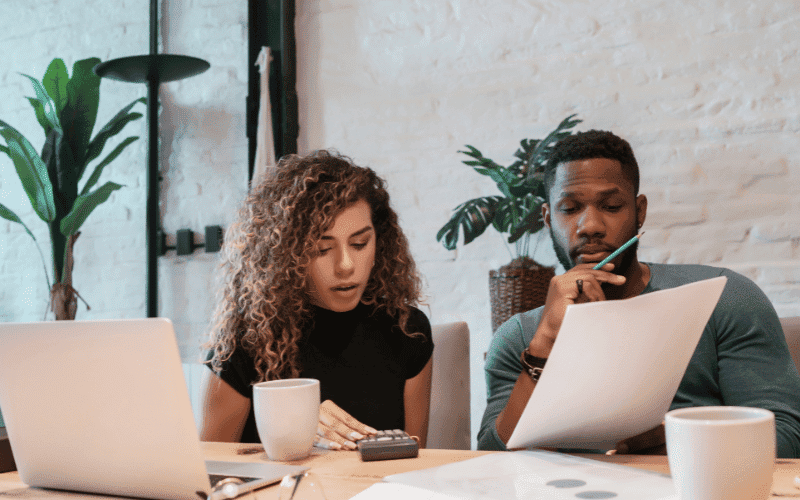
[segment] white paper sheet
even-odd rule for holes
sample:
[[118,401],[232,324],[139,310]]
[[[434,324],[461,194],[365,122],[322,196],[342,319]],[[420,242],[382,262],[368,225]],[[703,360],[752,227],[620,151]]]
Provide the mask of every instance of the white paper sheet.
[[580,304],[568,306],[558,337],[539,381],[508,443],[508,448],[539,447],[610,449],[619,441],[650,429],[661,423],[675,394],[704,328],[719,299],[728,278],[718,277],[666,290],[649,293],[631,299]]
[[372,487],[355,498],[361,500],[399,498],[391,495],[403,493],[400,486],[420,488],[431,492],[404,497],[437,500],[456,498],[464,500],[569,499],[660,500],[677,500],[672,480],[667,475],[589,459],[542,451],[521,451],[489,454],[463,461],[427,469],[388,476],[383,480],[394,484],[397,488],[385,488],[386,497],[373,496]]
[[360,493],[352,497],[351,500],[407,500],[411,499],[418,500],[461,500],[461,498],[432,491],[417,487],[402,484],[388,483],[376,483]]

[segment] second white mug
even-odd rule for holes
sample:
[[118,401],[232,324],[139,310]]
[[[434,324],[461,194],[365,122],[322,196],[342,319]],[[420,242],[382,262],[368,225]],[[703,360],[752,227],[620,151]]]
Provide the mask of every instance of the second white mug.
[[667,412],[665,419],[666,440],[669,465],[676,489],[682,500],[764,500],[770,496],[776,453],[776,440],[774,415],[771,411],[759,408],[722,406],[685,408]]

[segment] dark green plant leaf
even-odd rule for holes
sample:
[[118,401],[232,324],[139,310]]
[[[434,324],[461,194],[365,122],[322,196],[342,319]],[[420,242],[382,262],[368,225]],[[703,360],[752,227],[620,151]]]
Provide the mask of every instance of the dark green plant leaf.
[[508,239],[508,243],[514,243],[527,233],[533,234],[541,230],[544,226],[541,214],[533,211],[527,213],[521,221],[509,231],[510,234]]
[[501,233],[506,233],[519,218],[519,214],[524,210],[523,201],[521,198],[505,198],[498,204],[492,224],[495,229]]
[[464,160],[463,163],[472,166],[483,166],[487,168],[497,169],[504,168],[492,160],[483,156],[483,155],[478,149],[473,146],[469,145],[464,146],[469,149],[466,151],[457,151],[475,159],[475,161],[468,160]]
[[51,221],[55,216],[55,209],[52,185],[48,176],[46,166],[27,139],[15,129],[0,119],[0,134],[6,141],[8,150],[7,154],[11,158],[24,189],[37,215],[45,222]]
[[532,186],[528,182],[525,178],[521,179],[517,179],[514,184],[508,186],[508,190],[512,198],[523,198],[533,192]]
[[578,119],[573,119],[577,114],[573,114],[564,119],[557,127],[556,129],[549,133],[547,137],[539,142],[531,152],[531,165],[527,176],[531,176],[538,172],[543,171],[546,162],[551,153],[553,147],[559,140],[572,134],[571,129],[583,121]]
[[67,202],[69,207],[78,194],[79,173],[85,167],[78,155],[72,148],[76,146],[71,143],[64,136],[59,144],[59,148],[57,168],[59,181],[59,189]]
[[531,195],[524,200],[524,205],[517,220],[512,224],[506,232],[509,233],[508,243],[514,243],[526,234],[533,234],[539,231],[545,226],[542,217],[542,206],[544,199],[535,195]]
[[77,232],[86,219],[96,207],[106,201],[113,191],[120,189],[122,185],[111,182],[107,182],[102,186],[89,194],[78,196],[71,210],[61,222],[60,228],[61,232],[64,236],[68,236]]
[[[74,62],[72,75],[66,85],[67,101],[59,116],[64,130],[64,139],[69,145],[77,165],[85,168],[88,146],[96,120],[99,104],[99,97],[100,77],[93,73],[93,69],[101,60],[97,58],[90,58]],[[75,186],[82,173],[82,167],[70,173],[74,180]]]
[[47,136],[53,128],[51,124],[45,114],[44,107],[38,99],[27,97],[27,99],[33,108],[38,122],[43,129]]
[[116,135],[130,122],[138,119],[142,117],[142,113],[130,113],[130,111],[137,102],[146,103],[146,98],[140,98],[133,101],[117,113],[96,135],[89,144],[86,159],[86,164],[92,161],[100,155],[108,139]]
[[99,179],[105,166],[111,162],[129,145],[139,139],[138,135],[127,138],[121,143],[95,167],[91,175],[82,189],[80,194],[83,195],[87,193],[95,185]]
[[468,150],[459,152],[476,159],[475,161],[467,160],[462,162],[471,167],[480,174],[488,176],[494,180],[498,188],[504,196],[509,197],[514,196],[510,190],[511,186],[516,183],[518,179],[504,167],[496,163],[492,160],[484,157],[480,151],[470,145],[465,145]]
[[9,154],[9,149],[5,146],[0,145],[0,153],[4,153]]
[[43,108],[43,115],[45,119],[45,123],[44,124],[40,122],[45,130],[45,134],[49,133],[50,128],[54,128],[58,130],[62,129],[58,113],[56,111],[56,107],[51,97],[47,94],[46,90],[40,82],[31,76],[22,74],[30,80],[36,94],[36,98],[29,98],[29,100],[33,99],[38,101]]
[[21,224],[30,235],[35,238],[28,228],[16,214],[11,210],[7,208],[4,204],[0,203],[0,217],[1,217],[10,221]]
[[44,144],[42,150],[41,157],[46,166],[49,177],[56,191],[58,190],[57,167],[58,157],[57,153],[60,145],[61,136],[55,129],[51,129],[51,131],[46,135]]
[[524,180],[531,167],[531,160],[532,152],[539,140],[535,139],[522,139],[520,142],[520,147],[513,155],[518,159],[508,167],[518,178],[519,178]]
[[55,58],[50,64],[42,80],[42,83],[48,94],[52,99],[55,105],[56,112],[59,117],[67,101],[67,83],[69,79],[66,66],[63,60],[59,58]]
[[464,237],[464,244],[468,244],[484,232],[492,222],[497,206],[503,199],[497,195],[469,200],[455,208],[453,216],[437,233],[437,241],[441,242],[446,249],[454,250],[458,244],[459,231],[463,231]]
[[[519,147],[514,154],[515,160],[506,168],[485,157],[475,146],[467,145],[461,153],[471,158],[462,162],[482,175],[488,176],[494,180],[504,197],[493,197],[493,207],[491,213],[488,207],[471,206],[477,200],[472,200],[456,208],[455,213],[448,223],[437,232],[437,240],[442,242],[446,248],[453,249],[458,242],[459,230],[463,229],[465,233],[464,244],[469,243],[485,231],[489,223],[501,233],[509,234],[509,243],[514,243],[524,236],[539,232],[544,226],[541,216],[541,206],[544,200],[544,167],[555,143],[563,138],[572,134],[571,129],[581,122],[574,113],[561,121],[558,126],[543,139],[522,139]],[[527,247],[523,244],[521,252],[525,252]]]
[[37,240],[26,224],[12,211],[0,202],[0,216],[12,222],[19,223],[33,240],[38,250],[44,266],[44,270],[48,288],[51,286],[50,279],[48,274],[46,261]]

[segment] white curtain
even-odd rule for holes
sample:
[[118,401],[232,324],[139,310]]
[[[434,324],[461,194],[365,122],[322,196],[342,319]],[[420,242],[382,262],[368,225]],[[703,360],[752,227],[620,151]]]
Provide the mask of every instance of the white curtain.
[[256,185],[274,168],[276,163],[272,124],[272,117],[269,90],[269,68],[272,58],[269,47],[262,47],[256,62],[260,72],[260,97],[257,134],[257,145],[253,177],[251,185]]

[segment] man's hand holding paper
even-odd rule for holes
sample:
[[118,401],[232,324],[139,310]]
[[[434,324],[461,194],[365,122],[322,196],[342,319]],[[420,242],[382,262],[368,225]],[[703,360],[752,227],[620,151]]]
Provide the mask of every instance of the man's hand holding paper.
[[601,270],[593,270],[590,264],[581,264],[567,272],[552,279],[549,286],[541,323],[529,346],[529,352],[534,356],[544,358],[548,357],[560,329],[568,305],[606,300],[602,286],[607,283],[618,286],[624,284],[626,280],[624,276],[611,273],[615,264],[608,264]]
[[508,447],[551,446],[565,448],[612,449],[619,442],[643,433],[657,426],[668,409],[702,332],[725,286],[726,278],[720,277],[643,295],[622,301],[605,301],[568,306],[557,340],[548,358],[547,364],[508,442]]
[[[485,360],[487,403],[478,437],[478,448],[498,450],[531,446],[552,446],[638,452],[664,442],[660,424],[667,410],[691,406],[755,406],[775,413],[778,457],[800,457],[800,379],[787,347],[776,312],[766,295],[749,278],[728,269],[703,265],[642,262],[638,256],[638,243],[647,214],[648,198],[640,192],[639,166],[629,143],[609,131],[592,130],[561,138],[552,149],[544,166],[542,218],[565,273],[552,279],[545,306],[513,316],[496,330]],[[660,254],[664,260],[676,258],[666,247]],[[654,240],[669,241],[669,233],[660,233]]]

